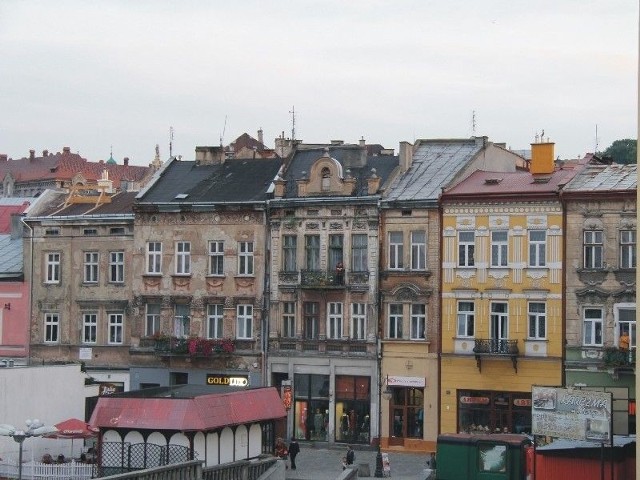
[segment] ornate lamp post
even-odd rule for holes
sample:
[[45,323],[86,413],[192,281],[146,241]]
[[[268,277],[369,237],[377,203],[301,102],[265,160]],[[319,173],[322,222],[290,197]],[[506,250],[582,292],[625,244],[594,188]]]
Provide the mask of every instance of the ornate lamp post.
[[57,428],[53,426],[47,426],[38,419],[30,420],[29,419],[25,422],[27,426],[26,430],[17,430],[15,426],[4,424],[0,424],[0,436],[8,436],[13,438],[13,440],[19,444],[18,473],[18,480],[22,480],[22,467],[23,443],[26,438],[33,437],[42,436],[47,434],[56,432]]
[[377,365],[378,375],[378,387],[377,391],[378,401],[378,438],[376,458],[376,466],[374,474],[374,478],[381,478],[384,476],[383,469],[383,464],[381,448],[381,438],[382,430],[381,426],[382,422],[382,406],[381,402],[382,396],[382,373],[381,369],[382,353],[382,344],[380,339],[378,339]]

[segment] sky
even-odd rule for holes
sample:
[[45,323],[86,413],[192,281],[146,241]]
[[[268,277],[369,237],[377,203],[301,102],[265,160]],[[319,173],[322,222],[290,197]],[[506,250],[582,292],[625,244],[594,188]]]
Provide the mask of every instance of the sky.
[[527,149],[541,131],[555,144],[555,155],[571,159],[609,146],[615,139],[637,138],[638,6],[637,0],[280,0],[101,0],[0,0],[0,152],[14,159],[28,156],[29,150],[57,152],[66,146],[91,161],[109,158],[111,150],[118,163],[128,156],[132,165],[147,165],[153,160],[157,143],[163,160],[169,157],[170,129],[174,129],[171,153],[192,161],[196,146],[228,144],[245,132],[256,138],[261,127],[268,148],[280,134],[290,139],[295,117],[295,138],[313,144],[337,139],[354,144],[360,139],[398,150],[399,142],[430,138],[465,138],[482,134],[513,149]]

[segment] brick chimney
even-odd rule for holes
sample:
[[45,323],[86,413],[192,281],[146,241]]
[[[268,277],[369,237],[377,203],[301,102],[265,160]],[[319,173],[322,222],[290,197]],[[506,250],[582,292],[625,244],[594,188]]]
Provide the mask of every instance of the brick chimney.
[[209,146],[196,146],[195,151],[195,160],[198,165],[207,165],[222,164],[225,160],[225,156],[223,147]]
[[46,149],[42,151],[42,157],[47,157],[48,155],[48,149],[47,151]]
[[258,141],[262,144],[264,145],[263,136],[263,132],[262,128],[260,128],[257,133],[258,137]]
[[66,146],[64,147],[63,148],[63,154],[69,154],[70,152],[70,147]]
[[530,173],[534,175],[548,175],[553,173],[555,169],[554,154],[554,143],[547,140],[546,142],[534,143],[531,144],[531,152]]
[[30,149],[29,152],[29,159],[32,160],[35,158],[35,151],[34,149]]
[[0,154],[0,162],[6,162],[8,159],[8,155],[6,154]]
[[409,142],[401,141],[399,147],[399,162],[401,169],[402,173],[406,172],[410,167],[412,163],[413,155],[413,146]]
[[126,166],[130,165],[129,164],[129,157],[124,157],[123,161],[123,165]]

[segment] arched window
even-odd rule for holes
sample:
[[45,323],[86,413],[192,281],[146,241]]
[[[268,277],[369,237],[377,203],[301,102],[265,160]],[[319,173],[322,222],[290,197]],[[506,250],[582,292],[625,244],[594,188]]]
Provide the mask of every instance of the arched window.
[[331,177],[330,169],[328,167],[324,167],[321,172],[322,180],[321,187],[322,191],[327,191],[330,189]]

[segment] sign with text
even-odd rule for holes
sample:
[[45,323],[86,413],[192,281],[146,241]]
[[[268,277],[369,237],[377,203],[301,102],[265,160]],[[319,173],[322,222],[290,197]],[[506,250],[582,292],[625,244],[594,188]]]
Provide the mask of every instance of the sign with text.
[[532,434],[559,438],[590,441],[601,443],[607,443],[612,439],[611,431],[612,393],[549,387],[534,387],[532,389]]
[[206,379],[207,385],[228,386],[241,387],[245,387],[249,386],[249,377],[247,376],[228,375],[214,374],[207,374]]
[[424,377],[415,377],[397,376],[393,376],[389,375],[387,378],[387,384],[390,386],[396,386],[411,387],[418,388],[425,387],[426,382]]

